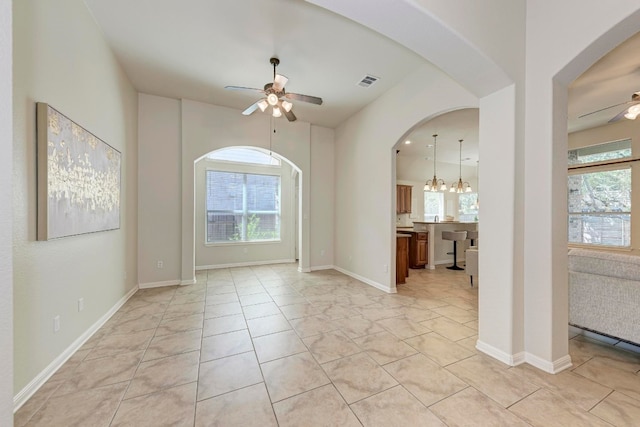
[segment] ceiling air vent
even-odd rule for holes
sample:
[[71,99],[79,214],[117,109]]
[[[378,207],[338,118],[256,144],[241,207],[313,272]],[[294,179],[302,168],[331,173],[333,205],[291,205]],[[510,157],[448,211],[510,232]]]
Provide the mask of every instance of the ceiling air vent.
[[357,85],[365,88],[369,88],[371,86],[379,80],[379,78],[371,75],[365,75],[357,84]]

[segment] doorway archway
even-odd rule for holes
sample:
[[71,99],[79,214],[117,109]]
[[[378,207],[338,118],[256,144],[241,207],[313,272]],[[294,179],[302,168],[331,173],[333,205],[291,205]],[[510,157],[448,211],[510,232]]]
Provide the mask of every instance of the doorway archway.
[[199,270],[290,262],[297,262],[296,248],[302,246],[296,240],[301,236],[298,218],[301,214],[300,197],[295,192],[300,190],[299,181],[302,177],[302,171],[291,161],[277,153],[261,148],[242,146],[230,146],[214,150],[202,156],[194,162],[195,236],[195,269]]

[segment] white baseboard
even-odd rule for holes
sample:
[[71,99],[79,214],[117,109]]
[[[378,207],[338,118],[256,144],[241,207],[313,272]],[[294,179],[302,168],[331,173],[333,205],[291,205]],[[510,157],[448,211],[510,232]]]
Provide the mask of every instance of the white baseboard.
[[189,285],[196,284],[197,282],[197,280],[195,276],[194,277],[192,280],[182,280],[177,284],[182,285]]
[[28,384],[19,392],[14,397],[14,413],[19,410],[22,405],[37,392],[40,387],[45,384],[50,377],[87,341],[134,295],[138,288],[136,285],[125,295],[106,313],[99,319],[55,359]]
[[354,278],[376,288],[385,292],[390,293],[397,293],[397,289],[391,289],[386,286],[374,281],[342,268],[337,266],[332,267],[338,271],[344,274]]
[[476,344],[476,348],[480,351],[510,366],[516,366],[526,362],[526,358],[525,352],[521,352],[514,354],[510,354],[503,351],[495,347],[478,340]]
[[280,260],[258,261],[242,262],[238,263],[218,264],[214,265],[198,266],[194,267],[196,271],[204,270],[217,269],[238,267],[242,267],[263,265],[274,264],[290,263],[294,263],[297,261],[294,259],[282,259]]
[[312,271],[311,268],[307,267],[307,268],[298,267],[298,272],[305,273],[310,273]]
[[311,271],[318,271],[325,270],[336,269],[335,266],[331,265],[325,265],[323,266],[315,266],[310,268]]
[[550,374],[556,374],[572,366],[571,357],[567,355],[555,361],[551,362],[538,357],[530,353],[524,352],[520,352],[512,355],[505,352],[478,340],[475,347],[480,351],[510,366],[516,366],[523,363],[527,363]]
[[526,357],[526,362],[531,365],[535,367],[551,374],[556,374],[566,369],[570,368],[572,364],[570,355],[564,356],[552,362],[545,360],[527,352]]
[[161,287],[170,286],[180,285],[182,281],[178,280],[171,280],[167,281],[151,282],[145,283],[141,283],[137,286],[141,289],[145,289]]

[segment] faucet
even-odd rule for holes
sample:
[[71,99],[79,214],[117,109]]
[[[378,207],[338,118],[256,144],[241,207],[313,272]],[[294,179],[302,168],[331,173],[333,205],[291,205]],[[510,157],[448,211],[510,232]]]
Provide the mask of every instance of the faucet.
[[439,222],[439,218],[438,215],[435,215],[434,218],[434,222],[437,222],[435,223]]

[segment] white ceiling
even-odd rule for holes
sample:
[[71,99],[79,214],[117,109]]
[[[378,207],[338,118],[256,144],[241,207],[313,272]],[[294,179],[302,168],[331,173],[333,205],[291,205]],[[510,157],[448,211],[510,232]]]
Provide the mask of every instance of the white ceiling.
[[[333,128],[398,83],[425,61],[414,53],[385,37],[347,19],[301,0],[152,0],[142,1],[120,0],[84,0],[134,86],[140,92],[175,98],[185,98],[243,110],[261,97],[257,93],[224,90],[227,85],[261,88],[273,80],[273,70],[269,60],[273,55],[280,59],[279,73],[289,77],[286,91],[322,97],[324,101],[322,107],[294,101],[294,112],[300,120]],[[367,90],[356,85],[366,74],[371,74],[381,79]]]
[[[402,46],[356,23],[302,0],[84,0],[134,86],[140,92],[175,98],[185,98],[243,110],[260,97],[255,93],[224,90],[224,86],[231,85],[261,88],[273,78],[269,58],[276,55],[281,61],[278,72],[288,77],[287,91],[322,97],[325,104],[318,106],[295,101],[293,110],[300,120],[333,128],[398,83],[425,60]],[[637,58],[640,47],[640,35],[636,35],[603,58],[575,81],[569,91],[568,127],[570,132],[602,125],[625,107],[613,108],[581,119],[577,116],[611,105],[629,100],[633,92],[640,90],[640,67]],[[426,145],[432,141],[431,134],[438,132],[438,161],[458,163],[458,139],[464,138],[463,158],[470,157],[469,165],[477,160],[478,110],[462,110],[443,115],[427,123],[410,137],[415,142],[410,146],[400,147],[402,155],[430,156]],[[382,78],[374,86],[365,89],[355,85],[366,73]]]
[[[460,145],[459,140],[463,138],[462,149],[462,165],[475,166],[478,158],[479,109],[475,108],[454,111],[443,114],[425,123],[412,132],[404,141],[398,143],[395,148],[400,151],[397,156],[410,157],[419,157],[433,161],[433,147],[434,141],[433,134],[438,134],[437,143],[436,159],[438,163],[442,162],[455,164],[459,164],[460,152]],[[405,144],[406,140],[410,140],[412,144]]]
[[613,105],[622,103],[630,100],[633,93],[640,90],[640,59],[638,55],[640,51],[640,32],[607,54],[574,81],[569,88],[568,128],[569,132],[577,131],[607,124],[610,119],[626,108],[624,105],[604,110],[604,111],[581,118],[579,116]]

